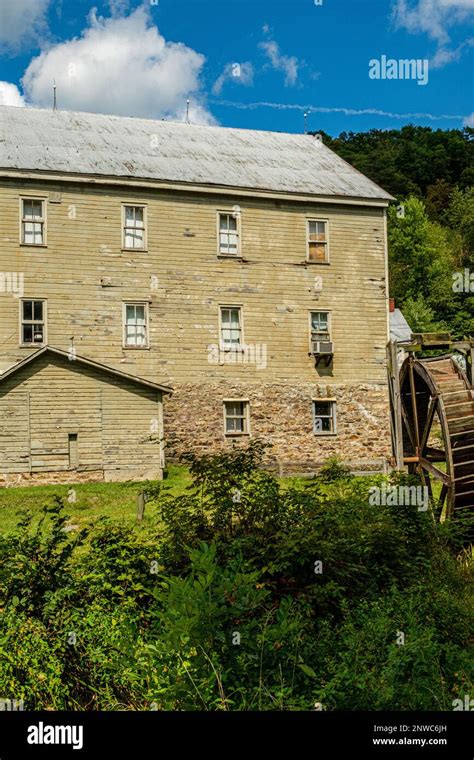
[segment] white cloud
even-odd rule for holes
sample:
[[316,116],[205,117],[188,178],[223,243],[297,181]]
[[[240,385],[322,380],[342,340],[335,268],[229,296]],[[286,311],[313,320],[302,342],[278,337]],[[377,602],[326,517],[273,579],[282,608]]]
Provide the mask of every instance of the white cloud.
[[474,111],[470,116],[466,117],[464,121],[464,126],[468,126],[474,128]]
[[278,71],[282,71],[285,75],[285,86],[291,86],[295,85],[298,77],[298,69],[299,63],[297,58],[294,56],[281,55],[278,44],[274,41],[270,40],[259,43],[259,47],[264,51],[268,58],[272,67]]
[[190,99],[190,120],[194,123],[214,123],[214,119],[203,103],[200,76],[205,60],[204,56],[183,44],[166,41],[152,22],[148,11],[143,5],[128,16],[97,17],[95,9],[90,13],[87,27],[80,37],[54,45],[32,60],[25,73],[22,82],[27,103],[48,108],[51,104],[53,80],[57,85],[58,107],[62,109],[107,113],[155,118],[184,119],[186,112],[186,98]]
[[246,86],[251,86],[253,83],[253,78],[254,72],[252,64],[248,62],[243,63],[227,63],[223,71],[214,84],[212,90],[213,94],[218,95],[220,94],[226,81],[229,81]]
[[15,51],[25,45],[37,42],[47,31],[46,15],[50,0],[0,0],[0,48]]
[[466,48],[470,47],[473,43],[473,39],[467,39],[460,45],[453,49],[449,47],[450,39],[450,29],[470,19],[474,14],[474,0],[396,0],[393,7],[392,18],[396,28],[402,28],[414,34],[425,33],[437,42],[438,47],[430,63],[431,68],[440,68],[459,59]]
[[439,47],[432,59],[430,61],[430,68],[441,68],[448,64],[459,60],[465,49],[474,46],[474,38],[469,38],[455,48],[449,49],[446,47]]
[[25,105],[24,99],[16,85],[4,81],[0,81],[0,105],[7,106],[14,106],[21,107]]
[[425,33],[443,45],[450,41],[448,28],[463,22],[474,12],[474,0],[416,0],[412,2],[408,0],[396,0],[393,10],[393,17],[396,27],[403,28],[413,33]]

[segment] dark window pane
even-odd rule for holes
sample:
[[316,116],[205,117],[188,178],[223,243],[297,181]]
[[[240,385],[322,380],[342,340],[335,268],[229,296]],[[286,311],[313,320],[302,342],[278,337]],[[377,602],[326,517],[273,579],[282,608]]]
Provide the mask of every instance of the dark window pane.
[[23,319],[26,320],[31,320],[33,317],[33,303],[30,301],[24,301],[23,304]]
[[33,326],[31,325],[23,325],[23,333],[22,342],[25,343],[32,343],[33,341]]
[[44,320],[43,319],[43,302],[41,301],[35,301],[34,304],[34,319],[40,321]]
[[314,412],[316,417],[321,416],[325,416],[330,415],[331,411],[331,406],[329,402],[315,402],[314,407]]

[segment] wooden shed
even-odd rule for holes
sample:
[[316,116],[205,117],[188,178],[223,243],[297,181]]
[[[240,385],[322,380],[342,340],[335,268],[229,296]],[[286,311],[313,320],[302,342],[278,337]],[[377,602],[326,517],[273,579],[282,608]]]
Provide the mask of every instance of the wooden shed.
[[163,395],[171,393],[171,388],[127,374],[122,371],[59,349],[46,346],[35,352],[0,375],[0,477],[4,484],[26,481],[39,482],[75,482],[93,480],[105,481],[158,479],[162,477],[164,462],[163,416]]

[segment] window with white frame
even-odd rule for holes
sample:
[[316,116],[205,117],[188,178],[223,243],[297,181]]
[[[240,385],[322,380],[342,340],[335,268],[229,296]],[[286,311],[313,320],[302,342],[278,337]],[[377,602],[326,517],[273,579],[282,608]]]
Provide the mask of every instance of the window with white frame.
[[328,222],[323,220],[307,220],[307,260],[311,262],[320,263],[327,263],[329,260],[328,237]]
[[243,345],[242,314],[242,310],[240,307],[224,306],[220,308],[220,342],[223,349],[239,348]]
[[45,199],[21,198],[21,242],[25,245],[45,245]]
[[249,433],[249,405],[248,401],[242,400],[229,400],[224,402],[224,409],[225,431],[225,435],[245,435]]
[[123,247],[126,249],[140,249],[142,250],[146,248],[146,208],[143,206],[123,205]]
[[311,340],[330,340],[330,313],[327,311],[316,311],[311,313]]
[[25,299],[21,301],[21,330],[20,341],[22,345],[44,345],[46,342],[46,302],[43,300],[27,300]]
[[124,303],[124,346],[131,348],[144,348],[148,347],[148,313],[147,304],[141,303]]
[[333,400],[313,400],[313,420],[314,432],[316,435],[333,434],[337,432],[336,425],[336,402]]
[[239,222],[238,215],[233,213],[219,213],[219,254],[221,255],[238,256],[240,251],[239,240]]

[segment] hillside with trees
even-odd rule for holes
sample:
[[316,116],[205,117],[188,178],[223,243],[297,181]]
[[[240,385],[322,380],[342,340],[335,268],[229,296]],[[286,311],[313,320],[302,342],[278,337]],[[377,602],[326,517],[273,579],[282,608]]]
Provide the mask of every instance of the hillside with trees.
[[[394,196],[398,202],[389,209],[389,242],[390,292],[403,312],[414,331],[448,330],[456,339],[474,334],[474,129],[467,127],[461,130],[437,130],[409,125],[399,130],[373,130],[363,133],[343,132],[336,139],[324,134],[323,138],[326,145]],[[396,212],[400,203],[404,210]]]

